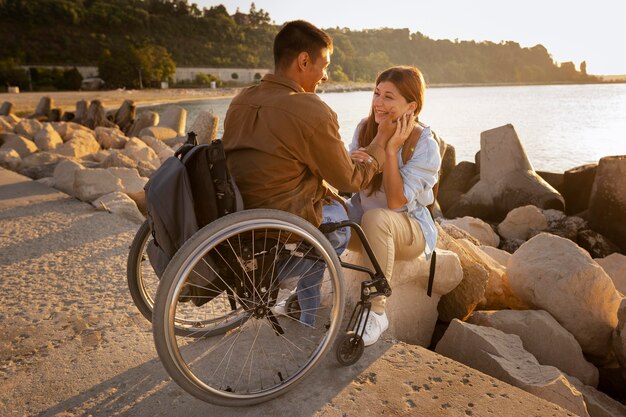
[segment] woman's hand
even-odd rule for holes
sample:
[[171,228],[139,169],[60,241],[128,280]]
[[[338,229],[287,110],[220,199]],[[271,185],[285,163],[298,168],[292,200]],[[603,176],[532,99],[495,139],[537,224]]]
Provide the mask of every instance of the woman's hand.
[[416,123],[413,117],[412,113],[405,113],[396,121],[395,131],[387,143],[386,148],[387,152],[395,154],[399,150],[410,136],[414,129]]
[[356,162],[368,163],[372,163],[373,159],[371,155],[366,152],[365,153],[365,148],[359,148],[359,149],[352,151],[350,154],[351,159]]

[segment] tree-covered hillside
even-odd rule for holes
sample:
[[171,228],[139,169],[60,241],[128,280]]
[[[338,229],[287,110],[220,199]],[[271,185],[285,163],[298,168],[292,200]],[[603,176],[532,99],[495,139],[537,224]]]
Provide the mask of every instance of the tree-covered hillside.
[[[18,62],[24,65],[96,65],[120,52],[157,47],[165,48],[177,66],[220,67],[257,67],[272,68],[272,41],[279,28],[267,13],[252,4],[249,12],[230,15],[222,5],[202,9],[183,0],[0,0],[0,35],[3,39],[0,60]],[[556,64],[542,44],[527,49],[514,42],[499,43],[433,40],[418,32],[412,33],[407,29],[378,29],[358,31],[336,28],[328,30],[335,42],[331,78],[337,81],[372,81],[379,70],[394,64],[408,64],[420,67],[430,83],[530,83],[595,81],[583,71],[577,71],[573,63]]]

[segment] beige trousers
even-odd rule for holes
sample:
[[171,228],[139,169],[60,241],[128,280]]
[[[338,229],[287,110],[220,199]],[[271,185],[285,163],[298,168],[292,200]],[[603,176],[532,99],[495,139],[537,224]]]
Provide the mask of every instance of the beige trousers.
[[[425,240],[420,226],[417,221],[409,217],[407,212],[397,212],[387,209],[380,208],[366,211],[362,218],[361,225],[379,264],[386,278],[391,282],[393,274],[394,261],[400,259],[407,260],[414,259],[424,252],[425,246]],[[385,309],[386,297],[380,296],[372,299],[372,312],[383,313]],[[351,249],[360,249],[360,241],[354,232],[350,244]],[[366,266],[373,268],[368,256],[365,255]]]

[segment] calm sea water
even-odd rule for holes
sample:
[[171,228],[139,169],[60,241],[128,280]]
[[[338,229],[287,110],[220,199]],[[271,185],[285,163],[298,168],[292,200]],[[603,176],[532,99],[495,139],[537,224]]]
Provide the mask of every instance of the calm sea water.
[[[431,127],[456,148],[457,161],[466,160],[473,161],[475,153],[480,149],[480,132],[510,123],[514,126],[535,169],[548,171],[559,172],[587,163],[596,162],[605,155],[626,155],[626,84],[606,84],[602,85],[572,85],[432,88],[427,90],[425,103],[420,119]],[[348,92],[344,93],[327,93],[319,95],[337,113],[340,125],[340,132],[344,142],[348,145],[358,122],[369,113],[371,92]],[[181,103],[188,111],[188,129],[200,111],[213,111],[220,119],[219,137],[222,133],[222,124],[230,99],[218,99],[205,101]],[[162,111],[163,105],[151,109]]]

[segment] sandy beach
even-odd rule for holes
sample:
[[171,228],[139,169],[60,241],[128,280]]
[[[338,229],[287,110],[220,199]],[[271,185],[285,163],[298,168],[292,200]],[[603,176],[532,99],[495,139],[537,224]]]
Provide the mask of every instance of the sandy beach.
[[228,88],[212,89],[205,88],[201,89],[155,89],[133,90],[83,91],[41,92],[22,92],[18,94],[0,93],[0,103],[8,101],[13,103],[13,112],[20,115],[33,113],[40,99],[45,96],[51,97],[54,102],[54,107],[59,107],[66,111],[74,111],[76,102],[80,100],[100,100],[106,109],[112,109],[119,108],[123,101],[129,99],[134,101],[136,105],[141,106],[187,101],[202,100],[232,97],[241,89],[237,88]]
[[236,416],[354,416],[373,415],[414,416],[453,415],[504,416],[572,416],[557,406],[452,360],[420,347],[384,340],[368,349],[357,364],[346,368],[338,367],[331,355],[297,388],[276,400],[251,408],[221,408],[196,400],[170,380],[158,359],[154,348],[150,325],[133,306],[126,284],[126,255],[137,225],[116,215],[100,211],[63,193],[0,167],[0,220],[3,232],[0,237],[0,281],[2,300],[0,331],[3,335],[0,347],[0,416],[188,416],[203,415]]

